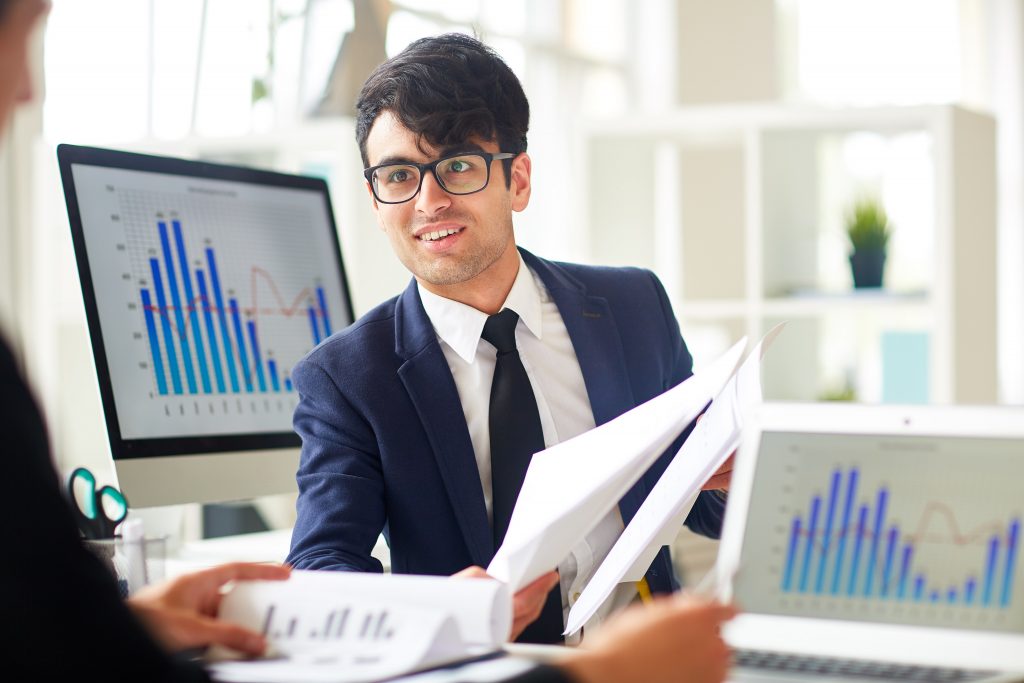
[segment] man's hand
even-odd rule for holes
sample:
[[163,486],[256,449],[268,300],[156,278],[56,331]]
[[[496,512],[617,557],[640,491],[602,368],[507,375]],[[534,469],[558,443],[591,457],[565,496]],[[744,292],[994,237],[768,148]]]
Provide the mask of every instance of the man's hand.
[[678,595],[658,600],[646,607],[635,606],[614,617],[592,636],[586,636],[581,648],[557,663],[578,683],[616,683],[620,681],[639,681],[654,683],[686,681],[690,683],[721,683],[726,677],[730,663],[730,653],[719,632],[721,624],[736,615],[734,607]]
[[[515,594],[513,600],[513,626],[508,640],[514,640],[522,633],[525,628],[539,617],[548,594],[558,583],[559,579],[557,572],[552,571],[540,577]],[[491,578],[481,567],[472,566],[453,575],[456,578]]]
[[170,581],[145,588],[129,599],[128,604],[157,640],[169,650],[174,651],[218,644],[249,655],[259,655],[266,649],[266,642],[261,635],[236,625],[220,621],[216,618],[222,597],[221,589],[226,583],[236,580],[279,580],[289,578],[290,568],[280,565],[232,563],[180,576]]
[[723,464],[702,487],[703,490],[729,490],[736,452],[734,451]]

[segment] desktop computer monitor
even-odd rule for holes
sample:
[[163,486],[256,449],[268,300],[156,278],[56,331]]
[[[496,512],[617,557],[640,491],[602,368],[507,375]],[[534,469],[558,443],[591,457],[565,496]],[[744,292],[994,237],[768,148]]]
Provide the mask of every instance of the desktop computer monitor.
[[300,441],[290,423],[298,398],[290,378],[291,367],[321,340],[352,322],[353,314],[327,187],[324,180],[217,164],[66,145],[60,145],[58,156],[111,451],[121,487],[133,506],[144,507],[191,502],[224,501],[294,491]]

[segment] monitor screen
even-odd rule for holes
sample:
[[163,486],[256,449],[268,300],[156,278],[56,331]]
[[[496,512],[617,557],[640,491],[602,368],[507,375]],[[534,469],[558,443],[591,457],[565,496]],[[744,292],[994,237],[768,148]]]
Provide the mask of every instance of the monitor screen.
[[327,188],[323,180],[216,164],[62,145],[58,153],[112,453],[117,460],[292,448],[300,444],[290,424],[298,399],[290,377],[291,368],[318,342],[352,322],[353,315]]
[[1019,490],[1021,439],[944,436],[794,433],[765,431],[762,435],[742,547],[743,567],[735,579],[735,599],[751,613],[1014,633],[1024,632],[1024,594],[1016,585],[1023,570],[1018,555],[1021,517],[1024,511]]

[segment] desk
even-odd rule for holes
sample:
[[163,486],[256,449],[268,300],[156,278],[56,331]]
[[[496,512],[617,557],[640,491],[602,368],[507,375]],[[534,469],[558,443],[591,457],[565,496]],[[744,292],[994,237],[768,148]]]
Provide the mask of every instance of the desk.
[[469,681],[484,683],[503,681],[526,671],[538,663],[552,664],[565,657],[573,649],[559,646],[507,643],[503,648],[509,656],[447,668],[438,669],[394,679],[393,683],[462,683]]
[[[228,562],[242,561],[251,562],[283,562],[287,556],[290,546],[292,529],[283,529],[187,542],[181,545],[177,552],[167,558],[164,577],[171,578],[189,572]],[[372,552],[373,556],[382,562],[385,572],[390,572],[390,553],[383,536],[380,536]]]

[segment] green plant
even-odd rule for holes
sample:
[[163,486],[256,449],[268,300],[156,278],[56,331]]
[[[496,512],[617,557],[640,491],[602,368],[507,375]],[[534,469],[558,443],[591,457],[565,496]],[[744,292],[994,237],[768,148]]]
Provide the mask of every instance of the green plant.
[[846,231],[854,251],[885,251],[892,230],[888,216],[880,201],[873,198],[863,198],[856,201],[846,214]]

